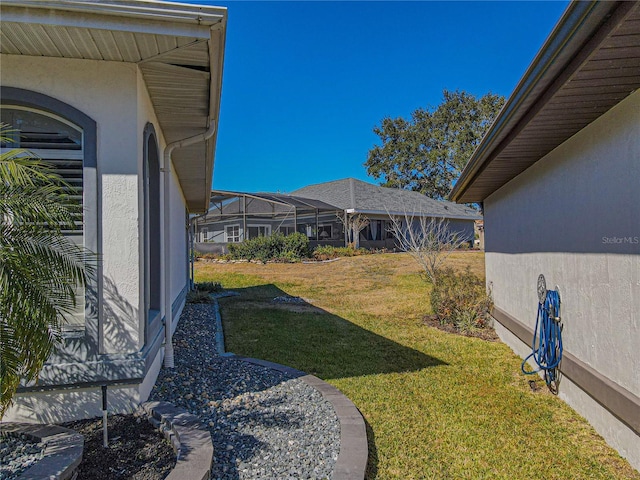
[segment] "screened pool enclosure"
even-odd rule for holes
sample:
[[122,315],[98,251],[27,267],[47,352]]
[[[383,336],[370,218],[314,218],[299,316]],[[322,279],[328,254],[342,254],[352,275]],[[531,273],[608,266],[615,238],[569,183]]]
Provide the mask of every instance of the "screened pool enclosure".
[[337,246],[344,245],[344,229],[339,217],[345,213],[336,207],[321,201],[277,193],[251,193],[220,191],[212,191],[210,207],[208,213],[193,220],[195,241],[198,251],[220,253],[226,251],[225,246],[230,243],[236,243],[261,236],[269,236],[277,232],[287,235],[296,232],[306,235],[312,243],[333,244]]

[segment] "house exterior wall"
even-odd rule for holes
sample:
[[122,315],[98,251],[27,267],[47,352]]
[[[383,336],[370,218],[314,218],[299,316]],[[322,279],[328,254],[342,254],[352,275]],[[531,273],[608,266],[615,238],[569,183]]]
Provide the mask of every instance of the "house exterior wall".
[[[243,234],[243,224],[242,213],[237,218],[221,220],[203,219],[198,222],[195,247],[198,252],[219,254],[227,253],[225,231],[226,226],[239,225],[241,238]],[[318,217],[318,226],[331,226],[332,238],[316,240],[315,235],[315,226],[316,218],[314,214],[297,215],[297,232],[306,233],[306,225],[310,225],[314,232],[310,239],[312,248],[318,245],[330,245],[340,247],[345,246],[344,228],[341,222],[337,219],[336,214],[332,213],[321,213]],[[388,236],[386,231],[389,226],[389,216],[385,214],[370,214],[366,217],[371,221],[382,221],[382,227],[377,240],[369,239],[370,235],[369,227],[364,229],[360,232],[360,247],[374,249],[397,249],[397,241],[392,236]],[[458,234],[471,244],[474,237],[474,220],[449,219],[448,224],[449,230]],[[293,215],[285,221],[253,216],[248,214],[246,220],[247,227],[259,225],[270,225],[272,233],[275,233],[280,225],[293,226]],[[207,229],[207,241],[203,242],[203,229]],[[414,220],[415,229],[420,227],[420,220]]]
[[[171,256],[171,266],[170,270],[171,280],[171,295],[172,303],[179,302],[184,303],[189,279],[187,257],[188,253],[187,242],[187,229],[186,204],[176,176],[173,170],[171,175],[170,212],[170,217],[171,225],[169,226],[171,251],[174,252]],[[177,321],[177,317],[174,315],[173,321]]]
[[[640,239],[640,190],[638,182],[640,175],[640,93],[637,91],[551,152],[538,162],[485,200],[485,239],[487,283],[492,286],[495,305],[533,330],[537,308],[536,282],[539,274],[545,274],[548,289],[558,285],[561,295],[564,351],[574,356],[592,370],[636,396],[640,396]],[[636,467],[640,469],[640,435],[593,399],[593,392],[585,391],[566,375],[560,385],[559,395],[587,419],[605,439]],[[501,338],[521,356],[528,354],[531,349],[499,323],[496,328]]]
[[[138,218],[137,192],[136,83],[137,66],[123,63],[41,57],[2,55],[2,82],[4,86],[13,86],[51,96],[80,110],[97,122],[97,149],[99,180],[99,222],[101,226],[101,237],[99,241],[105,298],[103,305],[103,323],[102,352],[123,353],[137,350],[138,334],[137,316],[139,295],[138,286],[140,278],[137,266],[139,262],[137,226]],[[118,337],[108,335],[109,331],[119,331]]]
[[[92,382],[116,383],[109,390],[109,411],[126,411],[147,398],[159,371],[162,357],[162,331],[156,332],[153,344],[145,339],[143,245],[144,232],[143,165],[143,131],[148,122],[155,126],[160,156],[164,150],[165,142],[138,66],[128,63],[42,57],[4,55],[0,56],[2,67],[2,85],[44,94],[78,109],[97,123],[97,225],[85,227],[85,235],[98,235],[99,277],[97,351],[88,352],[78,347],[73,361],[60,368],[55,364],[65,357],[65,351],[51,360],[47,371],[41,377],[49,391],[28,391],[17,394],[15,405],[3,418],[9,421],[62,421],[100,414],[100,402],[95,400],[99,387],[91,386]],[[171,268],[171,291],[174,314],[174,329],[183,305],[187,282],[185,218],[185,201],[176,177],[172,174],[170,185],[170,226],[161,224],[171,232],[172,263]],[[61,384],[74,389],[62,392],[55,387]],[[151,241],[161,241],[162,232],[156,232]],[[64,343],[66,349],[74,345],[72,341]]]

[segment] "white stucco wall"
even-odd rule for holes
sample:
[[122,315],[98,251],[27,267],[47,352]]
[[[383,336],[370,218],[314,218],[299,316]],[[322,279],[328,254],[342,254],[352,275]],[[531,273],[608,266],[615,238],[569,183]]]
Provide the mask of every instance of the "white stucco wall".
[[[171,303],[179,296],[187,282],[186,254],[187,244],[185,237],[185,208],[186,202],[176,175],[171,164],[171,178],[169,192],[169,225],[164,225],[164,214],[161,218],[162,229],[168,228],[170,233],[171,263]],[[138,132],[140,146],[144,140],[144,128],[147,123],[153,124],[158,138],[158,146],[161,159],[167,144],[156,115],[142,74],[138,72],[137,82],[138,88]],[[143,151],[140,147],[138,162],[140,181],[142,183],[143,162]],[[164,180],[161,173],[161,201],[164,206],[164,197],[168,193],[164,191]],[[162,232],[156,232],[152,236],[151,241],[162,242]],[[142,195],[142,184],[140,182],[140,212],[145,204]],[[141,215],[140,220],[140,231],[142,236],[144,219]],[[166,314],[163,308],[162,315]]]
[[[100,306],[100,327],[99,354],[132,354],[139,352],[145,343],[144,292],[143,244],[144,234],[143,156],[144,130],[148,122],[154,125],[158,143],[159,155],[163,154],[166,143],[141,72],[135,64],[86,60],[0,55],[2,85],[42,93],[74,107],[93,119],[97,128],[97,181],[99,238],[98,247],[102,276],[102,300]],[[61,421],[100,414],[99,389],[88,388],[17,395],[15,405],[5,415],[4,420],[31,421]],[[176,175],[172,170],[169,191],[170,225],[164,225],[164,215],[160,215],[161,229],[169,228],[171,241],[171,303],[179,297],[187,283],[185,223],[185,201]],[[153,351],[153,359],[142,383],[110,389],[109,401],[110,411],[128,411],[147,398],[160,369],[163,353],[162,349]],[[151,241],[162,242],[161,231],[152,233]],[[160,196],[165,197],[164,183],[161,177]],[[176,325],[183,303],[177,306]],[[84,230],[96,227],[87,225]]]
[[102,353],[124,353],[138,350],[139,273],[138,224],[138,153],[141,148],[137,135],[137,82],[138,68],[134,64],[88,60],[2,55],[2,84],[39,92],[71,105],[92,118],[97,124],[98,187],[102,228],[101,255],[104,283],[103,332]]
[[169,232],[171,237],[170,241],[172,254],[171,255],[171,290],[172,302],[179,296],[187,284],[188,280],[187,259],[187,241],[186,236],[187,232],[186,203],[175,173],[172,173],[171,182],[171,209],[170,213],[171,223]]
[[[177,177],[171,164],[171,174],[169,194],[170,222],[169,228],[171,257],[170,278],[171,304],[181,294],[188,280],[188,273],[186,265],[187,243],[185,237],[185,214],[186,202]],[[137,80],[138,96],[138,124],[139,144],[142,145],[144,140],[144,129],[147,123],[153,123],[158,140],[159,153],[162,165],[166,141],[156,115],[142,74],[138,72]],[[141,213],[144,207],[144,199],[142,194],[143,156],[143,151],[141,146],[138,161],[140,180],[140,193],[139,204]],[[141,238],[144,233],[144,218],[141,214],[139,228]],[[163,172],[161,174],[161,197],[165,196]],[[162,233],[157,231],[151,241],[161,241]],[[164,214],[161,214],[161,220],[162,231],[166,228]],[[143,300],[143,290],[140,290],[141,300],[140,309],[144,309]],[[141,242],[139,255],[143,256],[143,247]],[[165,315],[163,302],[161,314]],[[141,277],[145,273],[141,271]]]
[[[492,285],[495,305],[533,329],[535,325],[537,303],[536,282],[539,274],[545,274],[548,289],[558,285],[561,293],[564,349],[606,377],[640,397],[640,101],[639,90],[551,152],[541,160],[485,200],[485,238],[487,282]],[[636,467],[640,469],[640,437],[619,421],[571,382],[563,380],[559,395],[590,421],[598,431]],[[522,356],[528,348],[498,326],[503,339]]]

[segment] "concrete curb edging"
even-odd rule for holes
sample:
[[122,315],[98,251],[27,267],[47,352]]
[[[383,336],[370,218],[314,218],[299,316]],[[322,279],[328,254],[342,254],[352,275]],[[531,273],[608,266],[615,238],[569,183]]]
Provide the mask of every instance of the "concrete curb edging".
[[161,430],[172,446],[177,455],[176,465],[165,480],[209,480],[214,450],[210,433],[202,428],[200,420],[197,416],[190,414],[168,402],[155,401],[142,403],[142,407],[147,414],[150,422]]
[[77,474],[77,469],[82,459],[84,443],[84,436],[70,429],[54,425],[15,423],[1,423],[1,428],[3,432],[15,434],[23,434],[32,441],[46,443],[43,458],[22,473],[17,479],[42,480],[66,480],[76,478]]
[[361,413],[353,403],[341,392],[333,386],[314,376],[284,365],[258,359],[234,355],[234,358],[253,364],[276,370],[299,379],[320,392],[324,399],[331,403],[340,423],[340,451],[334,468],[332,480],[361,480],[365,478],[368,456],[368,447],[365,423]]

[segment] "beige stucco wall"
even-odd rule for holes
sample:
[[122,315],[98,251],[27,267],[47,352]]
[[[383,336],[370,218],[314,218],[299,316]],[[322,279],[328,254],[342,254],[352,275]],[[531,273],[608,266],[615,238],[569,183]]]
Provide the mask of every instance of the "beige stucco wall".
[[[495,305],[533,329],[535,325],[537,303],[536,282],[539,274],[545,274],[548,289],[558,285],[561,292],[564,348],[601,374],[640,397],[640,163],[640,91],[635,93],[551,152],[533,166],[485,200],[486,271],[488,284],[492,286]],[[605,439],[636,467],[640,469],[640,437],[568,380],[563,380],[559,395],[589,420]],[[523,356],[529,348],[499,327],[500,336]]]

